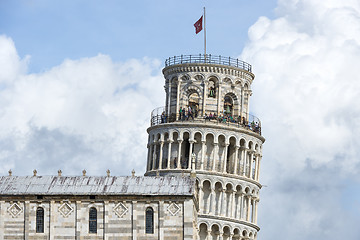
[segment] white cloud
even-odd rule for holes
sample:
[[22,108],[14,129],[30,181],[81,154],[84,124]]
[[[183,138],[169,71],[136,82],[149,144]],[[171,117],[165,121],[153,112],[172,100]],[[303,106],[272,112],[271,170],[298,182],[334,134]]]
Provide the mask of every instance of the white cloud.
[[360,203],[360,199],[354,194],[343,195],[347,185],[352,181],[359,181],[358,175],[360,171],[360,142],[358,138],[360,134],[360,78],[358,72],[358,67],[360,60],[360,3],[356,1],[342,1],[279,0],[277,11],[278,17],[272,20],[262,16],[249,30],[249,41],[242,54],[242,58],[253,64],[256,77],[253,86],[252,109],[262,117],[263,133],[267,140],[264,146],[264,159],[262,163],[262,182],[270,187],[264,188],[259,219],[264,228],[260,235],[262,239],[273,239],[276,233],[278,239],[302,239],[306,238],[323,239],[359,239],[360,233],[352,223],[359,221],[359,208],[351,212],[346,211],[343,203],[345,197],[347,201]]
[[2,55],[0,69],[9,69],[8,74],[2,75],[1,81],[8,83],[1,89],[0,100],[0,160],[1,164],[0,173],[5,174],[9,168],[14,168],[14,174],[26,175],[31,174],[32,169],[38,169],[39,174],[56,174],[57,169],[63,169],[64,174],[80,174],[83,168],[88,169],[88,174],[105,174],[106,169],[110,168],[114,174],[128,175],[134,167],[138,174],[143,174],[146,161],[146,146],[147,136],[146,129],[149,125],[149,119],[152,108],[162,105],[162,97],[154,98],[154,96],[162,96],[164,80],[160,72],[161,64],[158,60],[144,58],[140,60],[133,59],[122,63],[113,62],[109,56],[104,55],[76,60],[65,60],[62,64],[42,73],[36,74],[26,74],[26,59],[20,60],[12,40],[4,36],[0,36],[0,51],[8,53]]

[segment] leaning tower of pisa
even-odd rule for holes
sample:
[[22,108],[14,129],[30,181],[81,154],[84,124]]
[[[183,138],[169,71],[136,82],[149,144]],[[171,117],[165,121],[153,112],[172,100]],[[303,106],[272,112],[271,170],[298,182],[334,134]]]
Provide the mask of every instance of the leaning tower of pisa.
[[261,123],[258,118],[250,114],[249,104],[252,93],[251,87],[254,77],[251,66],[247,63],[240,60],[221,56],[205,55],[183,55],[166,59],[164,70],[166,99],[164,107],[155,108],[151,116],[151,125],[148,129],[148,155],[146,175],[190,175],[196,178],[196,197],[198,204],[198,217],[197,222],[198,234],[197,239],[242,239],[256,239],[259,228],[257,224],[257,213],[260,187],[259,176],[262,153],[262,145],[265,140],[261,133]]

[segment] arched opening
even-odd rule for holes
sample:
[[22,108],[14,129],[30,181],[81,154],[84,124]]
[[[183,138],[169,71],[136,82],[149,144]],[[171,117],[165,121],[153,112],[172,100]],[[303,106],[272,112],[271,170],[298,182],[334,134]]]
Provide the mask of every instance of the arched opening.
[[208,85],[208,97],[211,98],[216,98],[216,83],[214,79],[210,79]]
[[205,214],[209,213],[211,209],[211,183],[208,181],[204,181],[203,184],[203,189],[202,187],[203,195],[203,203],[200,204],[203,204],[202,208],[202,212]]
[[154,212],[152,208],[151,207],[147,207],[149,208],[146,208],[145,219],[145,230],[146,234],[153,234],[154,232]]
[[243,237],[247,237],[247,231],[245,230],[243,230],[242,235]]
[[235,202],[235,213],[234,218],[237,219],[241,219],[241,215],[242,211],[241,207],[242,205],[241,201],[242,199],[242,188],[239,184],[237,187],[236,185]]
[[97,233],[97,212],[96,208],[92,207],[91,207],[89,211],[89,233]]
[[226,225],[223,229],[223,240],[229,240],[230,238],[230,228],[227,226]]
[[219,226],[215,224],[213,226],[212,224],[211,231],[211,239],[213,240],[217,240],[219,235],[220,235]]
[[235,147],[236,145],[236,141],[235,137],[231,137],[229,141],[229,144],[227,152],[226,161],[227,161],[226,168],[226,172],[229,173],[233,173],[235,172],[234,165],[235,161],[237,161],[236,151]]
[[162,169],[166,169],[167,167],[168,158],[169,142],[169,135],[170,134],[166,133],[164,135],[164,141],[162,157],[161,162],[161,167]]
[[[198,115],[199,110],[199,106],[200,98],[197,92],[192,92],[188,97],[188,107],[189,105],[188,113],[190,118],[192,114],[192,117],[197,117]],[[190,111],[191,109],[191,113]]]
[[224,168],[224,161],[226,160],[225,151],[226,146],[225,141],[225,137],[224,135],[220,135],[218,138],[218,155],[217,153],[215,161],[216,165],[216,171],[220,171],[218,172],[224,171],[223,166]]
[[189,154],[190,149],[189,134],[190,133],[185,132],[183,136],[182,148],[181,157],[181,168],[183,169],[187,169],[189,166],[189,160],[190,152]]
[[239,240],[240,238],[240,233],[239,229],[235,228],[233,232],[233,235],[232,240]]
[[207,225],[205,223],[201,223],[199,227],[199,239],[202,240],[206,240],[207,236]]
[[207,134],[206,136],[206,140],[205,149],[206,147],[205,153],[205,157],[204,161],[205,161],[204,165],[204,169],[209,171],[212,170],[214,158],[213,154],[214,144],[214,138],[213,134]]
[[36,211],[36,233],[44,233],[44,209],[42,207],[38,207]]
[[222,200],[221,200],[223,188],[221,183],[219,182],[218,181],[215,185],[215,215],[220,215],[221,211],[222,207],[221,209]]
[[200,170],[201,167],[202,153],[204,150],[202,148],[202,141],[201,143],[202,136],[200,132],[196,132],[194,136],[194,141],[193,152],[194,152],[196,156],[195,163],[195,168],[198,170]]
[[155,144],[154,148],[155,146],[154,154],[155,164],[154,169],[159,169],[160,159],[159,160],[160,154],[160,133],[158,133],[155,140]]
[[178,160],[179,142],[179,138],[178,140],[179,134],[177,132],[173,132],[173,138],[172,138],[174,142],[172,143],[171,154],[171,164],[170,168],[175,169],[178,167]]
[[226,95],[224,98],[224,115],[228,115],[233,116],[233,100],[230,96]]
[[169,121],[172,122],[176,120],[176,116],[177,112],[176,108],[177,104],[177,90],[178,82],[176,78],[173,78],[171,82],[171,86],[170,103],[170,112]]
[[244,153],[246,146],[246,141],[243,139],[241,139],[240,142],[240,146],[241,150],[240,154],[240,158],[239,162],[240,162],[239,174],[242,176],[246,175],[245,174],[246,168],[246,155]]
[[232,199],[233,189],[231,184],[227,184],[226,187],[226,195],[225,193],[226,199],[224,199],[226,204],[225,209],[225,216],[230,217],[231,217],[231,211]]

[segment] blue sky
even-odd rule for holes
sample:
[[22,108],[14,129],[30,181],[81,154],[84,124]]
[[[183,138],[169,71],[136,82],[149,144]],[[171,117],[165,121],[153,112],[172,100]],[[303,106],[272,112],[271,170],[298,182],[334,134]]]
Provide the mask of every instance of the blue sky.
[[266,187],[262,188],[259,210],[260,240],[285,239],[299,240],[308,239],[360,239],[358,224],[360,220],[360,140],[360,81],[358,71],[360,59],[360,2],[356,0],[338,0],[316,1],[312,0],[194,1],[46,1],[34,0],[20,1],[0,0],[0,174],[6,175],[11,168],[14,175],[30,175],[35,168],[39,175],[51,175],[61,168],[64,175],[79,175],[85,167],[89,175],[105,175],[108,168],[114,175],[129,175],[134,168],[139,176],[145,171],[147,132],[151,110],[164,104],[163,77],[161,71],[166,57],[183,54],[196,54],[204,52],[202,34],[195,35],[193,25],[202,14],[204,3],[207,8],[207,53],[240,58],[252,64],[256,77],[252,85],[251,112],[262,120],[262,132],[266,139],[263,149],[260,180]]
[[203,38],[194,34],[193,24],[202,14],[204,5],[206,5],[207,25],[207,45],[209,53],[231,56],[236,56],[240,54],[247,39],[247,29],[262,15],[272,17],[276,1],[272,0],[261,0],[247,1],[243,0],[222,2],[214,1],[193,1],[189,0],[181,1],[117,1],[113,0],[99,1],[94,0],[86,1],[49,1],[41,0],[19,1],[1,0],[0,5],[0,32],[9,36],[15,41],[19,56],[31,55],[30,72],[42,71],[60,63],[66,58],[74,59],[84,57],[94,56],[100,53],[110,55],[113,60],[122,61],[132,58],[141,58],[145,56],[153,58],[164,59],[170,56],[184,54],[197,54],[203,52]]

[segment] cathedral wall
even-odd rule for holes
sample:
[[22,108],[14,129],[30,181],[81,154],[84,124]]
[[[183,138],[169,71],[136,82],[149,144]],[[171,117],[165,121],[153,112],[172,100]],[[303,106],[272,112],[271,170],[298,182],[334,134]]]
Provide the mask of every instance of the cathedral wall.
[[[26,239],[31,240],[47,239],[51,240],[74,239],[83,240],[87,239],[100,240],[170,240],[193,239],[196,234],[196,211],[194,202],[192,197],[162,196],[138,196],[134,195],[127,199],[123,197],[119,198],[106,196],[106,199],[88,200],[89,196],[79,197],[59,197],[43,196],[43,199],[35,199],[35,196],[8,196],[0,202],[0,239]],[[150,207],[153,211],[153,233],[147,233],[146,226],[147,217],[146,212]],[[89,213],[91,208],[96,209],[96,229],[94,233],[90,233],[90,217]],[[39,218],[37,212],[39,208],[43,209],[43,230],[37,231]]]

